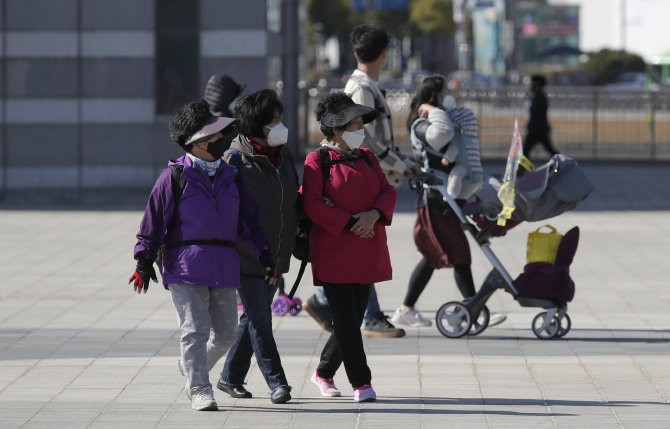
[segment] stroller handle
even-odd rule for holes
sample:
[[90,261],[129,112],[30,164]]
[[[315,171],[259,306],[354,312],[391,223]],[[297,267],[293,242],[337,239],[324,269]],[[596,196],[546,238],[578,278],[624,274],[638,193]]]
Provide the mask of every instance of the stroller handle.
[[420,188],[424,185],[430,186],[434,186],[445,185],[442,179],[434,175],[424,172],[411,172],[411,171],[404,174],[410,182],[413,182],[417,185],[413,188]]
[[[430,185],[424,181],[420,182],[422,187],[436,190],[441,194],[444,201],[448,203],[454,213],[458,218],[464,230],[469,232],[478,244],[480,248],[489,261],[502,277],[506,284],[507,288],[514,296],[518,296],[518,292],[514,286],[512,278],[496,255],[493,253],[488,240],[481,241],[477,235],[478,229],[466,217],[458,203],[449,195],[446,188],[443,183],[439,178],[434,178],[441,182],[437,185]],[[426,173],[422,173],[422,175],[435,177]]]

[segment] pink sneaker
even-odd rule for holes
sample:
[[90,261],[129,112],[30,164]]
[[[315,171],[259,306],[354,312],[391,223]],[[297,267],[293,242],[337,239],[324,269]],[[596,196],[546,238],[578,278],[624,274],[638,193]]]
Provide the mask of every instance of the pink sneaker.
[[325,379],[319,376],[316,371],[315,371],[311,378],[311,382],[318,386],[320,390],[322,396],[329,397],[337,397],[341,396],[341,392],[335,387],[333,379]]
[[369,385],[364,385],[354,390],[354,401],[359,402],[370,402],[376,400],[376,394],[371,385],[367,384]]

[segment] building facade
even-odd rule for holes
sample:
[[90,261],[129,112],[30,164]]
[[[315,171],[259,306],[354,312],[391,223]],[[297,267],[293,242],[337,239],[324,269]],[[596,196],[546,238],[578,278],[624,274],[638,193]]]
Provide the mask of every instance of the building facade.
[[169,139],[168,124],[175,107],[203,95],[206,82],[213,73],[226,74],[247,85],[246,93],[267,87],[269,83],[268,52],[276,44],[280,2],[274,0],[0,0],[0,54],[2,58],[0,96],[0,185],[4,191],[28,189],[80,189],[138,187],[150,187],[168,159],[180,155],[180,149]]

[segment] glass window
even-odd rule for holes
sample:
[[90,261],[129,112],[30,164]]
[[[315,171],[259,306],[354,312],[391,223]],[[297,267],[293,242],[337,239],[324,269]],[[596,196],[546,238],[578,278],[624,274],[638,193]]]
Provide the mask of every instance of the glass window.
[[281,0],[267,0],[267,31],[277,33],[281,32]]
[[191,0],[162,0],[156,2],[156,63],[155,90],[156,110],[157,114],[172,114],[177,107],[200,96],[199,85],[199,24],[198,20],[199,2]]

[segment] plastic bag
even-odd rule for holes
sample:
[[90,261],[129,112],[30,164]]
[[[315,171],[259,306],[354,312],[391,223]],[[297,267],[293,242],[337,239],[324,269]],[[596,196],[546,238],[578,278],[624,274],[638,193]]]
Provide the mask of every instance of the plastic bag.
[[[527,246],[527,263],[538,262],[546,262],[554,264],[559,246],[563,236],[557,232],[553,226],[549,225],[545,225],[530,233],[529,232]],[[541,232],[540,230],[545,227],[549,228],[551,232]]]

